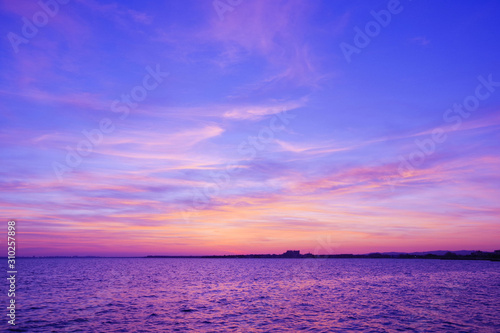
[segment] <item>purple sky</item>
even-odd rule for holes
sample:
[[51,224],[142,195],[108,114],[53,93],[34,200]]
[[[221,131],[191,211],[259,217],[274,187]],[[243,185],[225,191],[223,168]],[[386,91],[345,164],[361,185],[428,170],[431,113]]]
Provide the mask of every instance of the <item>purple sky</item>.
[[290,248],[315,253],[362,253],[376,251],[400,251],[481,249],[490,251],[500,248],[500,111],[499,1],[271,1],[97,1],[93,0],[49,1],[23,1],[2,0],[0,5],[3,39],[1,54],[0,207],[4,220],[16,219],[19,255],[114,255],[280,253]]

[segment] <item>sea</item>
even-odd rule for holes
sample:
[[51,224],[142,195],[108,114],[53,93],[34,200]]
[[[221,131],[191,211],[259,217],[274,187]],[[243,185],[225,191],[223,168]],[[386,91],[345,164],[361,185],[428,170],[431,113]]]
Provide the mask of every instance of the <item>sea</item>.
[[[8,325],[5,313],[1,330],[23,332],[453,332],[500,332],[500,262],[417,259],[267,259],[119,258],[24,258],[17,261],[16,302],[16,326]],[[4,301],[4,312],[8,304]]]

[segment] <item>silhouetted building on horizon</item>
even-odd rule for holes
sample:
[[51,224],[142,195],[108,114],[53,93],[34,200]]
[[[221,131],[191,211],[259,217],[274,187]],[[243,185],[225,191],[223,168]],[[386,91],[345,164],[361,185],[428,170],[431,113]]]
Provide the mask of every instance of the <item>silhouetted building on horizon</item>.
[[288,250],[281,256],[288,258],[297,258],[301,257],[300,252],[300,250]]

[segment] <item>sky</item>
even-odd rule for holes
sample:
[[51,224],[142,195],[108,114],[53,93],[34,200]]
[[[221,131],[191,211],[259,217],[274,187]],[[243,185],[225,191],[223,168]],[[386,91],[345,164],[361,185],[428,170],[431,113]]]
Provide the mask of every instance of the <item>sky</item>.
[[18,256],[80,255],[118,256],[280,253],[290,249],[317,254],[444,250],[500,250],[500,43],[499,2],[494,0],[460,1],[223,0],[143,1],[77,0],[1,1],[0,8],[2,42],[0,50],[0,210],[3,221],[15,219]]

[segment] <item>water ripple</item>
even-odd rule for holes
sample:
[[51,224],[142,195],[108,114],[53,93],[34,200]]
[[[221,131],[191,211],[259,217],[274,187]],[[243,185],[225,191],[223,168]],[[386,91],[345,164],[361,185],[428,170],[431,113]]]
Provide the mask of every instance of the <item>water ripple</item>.
[[21,259],[19,263],[19,293],[16,297],[19,313],[16,331],[43,332],[59,331],[72,332],[106,331],[121,332],[137,331],[144,332],[172,331],[217,332],[273,332],[294,331],[317,332],[472,332],[500,332],[500,263],[481,261],[328,259],[321,260],[295,259],[120,259],[89,258],[85,259]]

